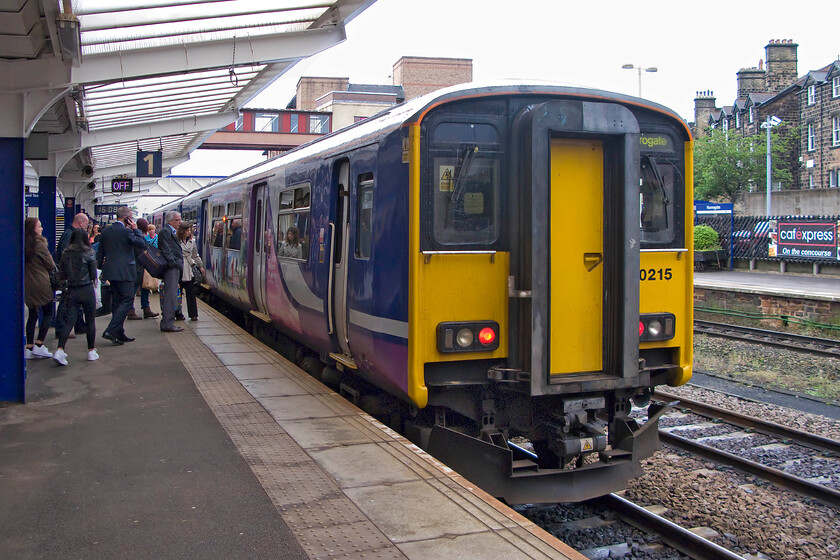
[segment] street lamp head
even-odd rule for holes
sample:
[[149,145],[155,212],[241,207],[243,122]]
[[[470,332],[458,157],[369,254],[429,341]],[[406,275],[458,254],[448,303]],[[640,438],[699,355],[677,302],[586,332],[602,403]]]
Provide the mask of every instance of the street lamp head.
[[646,68],[645,71],[650,73],[657,72],[659,68],[655,67],[648,67],[650,68]]
[[623,67],[621,68],[626,69],[633,69],[634,67],[634,65],[632,64],[625,64],[621,66]]

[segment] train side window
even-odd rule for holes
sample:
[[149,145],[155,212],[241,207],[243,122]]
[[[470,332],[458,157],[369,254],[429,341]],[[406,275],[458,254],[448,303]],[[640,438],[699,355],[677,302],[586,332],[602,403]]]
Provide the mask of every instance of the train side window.
[[301,260],[307,259],[309,254],[310,234],[309,220],[311,191],[309,182],[294,185],[280,192],[279,211],[277,221],[277,235],[280,240],[276,245],[277,257]]
[[235,201],[227,204],[227,221],[229,234],[227,238],[227,248],[231,250],[240,250],[241,246],[242,230],[242,201]]
[[222,205],[214,205],[212,208],[212,238],[211,243],[213,247],[223,247],[225,234],[223,207]]
[[359,175],[357,183],[358,194],[357,201],[358,201],[356,247],[355,253],[357,258],[367,258],[371,257],[373,204],[374,186],[373,173],[367,173]]

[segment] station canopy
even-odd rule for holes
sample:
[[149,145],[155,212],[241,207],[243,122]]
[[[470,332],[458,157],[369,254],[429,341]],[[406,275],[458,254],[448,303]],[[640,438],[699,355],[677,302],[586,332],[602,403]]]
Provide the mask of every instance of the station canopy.
[[[25,137],[48,135],[49,164],[29,159],[38,174],[56,174],[66,195],[79,193],[95,180],[97,203],[114,203],[114,195],[97,182],[119,176],[134,177],[137,151],[162,151],[163,175],[190,155],[212,132],[235,121],[244,104],[301,60],[345,40],[344,25],[376,0],[143,0],[11,0],[13,6],[0,8],[0,72],[6,71],[6,91],[37,92],[43,106],[25,117]],[[132,202],[131,195],[122,194],[121,202]]]

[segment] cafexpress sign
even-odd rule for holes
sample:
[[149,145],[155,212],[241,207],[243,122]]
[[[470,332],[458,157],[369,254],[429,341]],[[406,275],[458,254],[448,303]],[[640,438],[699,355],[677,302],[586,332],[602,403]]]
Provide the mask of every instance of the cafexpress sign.
[[832,222],[789,222],[779,221],[778,226],[778,257],[826,259],[837,259],[836,223]]

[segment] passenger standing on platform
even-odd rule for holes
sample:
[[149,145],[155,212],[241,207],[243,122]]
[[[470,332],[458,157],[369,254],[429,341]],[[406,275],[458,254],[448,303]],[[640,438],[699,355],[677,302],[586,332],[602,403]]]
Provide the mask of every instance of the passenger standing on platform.
[[180,332],[185,329],[174,324],[178,290],[183,268],[183,253],[176,235],[181,222],[181,216],[179,212],[171,211],[166,214],[167,224],[163,226],[158,236],[158,247],[167,262],[168,267],[164,275],[163,292],[160,329],[164,332]]
[[193,266],[197,266],[202,273],[204,273],[203,264],[200,257],[199,257],[191,225],[187,223],[181,223],[178,230],[178,238],[183,256],[183,268],[180,283],[184,296],[186,300],[188,313],[191,321],[197,321],[198,319],[196,295],[195,294],[196,287],[193,276]]
[[100,359],[95,347],[95,317],[96,307],[94,290],[97,283],[96,255],[90,245],[89,234],[85,229],[75,229],[72,234],[69,246],[63,251],[59,266],[59,273],[62,279],[66,280],[65,293],[62,294],[62,302],[66,301],[67,319],[61,329],[57,329],[59,338],[58,347],[52,359],[61,366],[68,366],[67,355],[64,350],[72,326],[75,322],[77,309],[82,307],[87,323],[87,330],[88,362]]
[[[143,319],[156,317],[160,314],[152,311],[150,307],[150,299],[151,290],[143,287],[144,282],[143,280],[148,273],[138,263],[138,267],[141,269],[139,273],[140,277],[140,286],[141,308],[143,315]],[[138,227],[145,234],[144,238],[147,247],[152,246],[157,247],[157,238],[155,234],[155,226],[146,222],[148,221],[142,218],[138,220]]]
[[[141,247],[135,246],[134,251],[136,271],[135,294],[140,290],[145,269],[137,260],[140,255],[146,250],[147,246],[145,242],[145,236],[147,233],[148,221],[143,218],[140,218],[136,221],[137,227],[144,239],[144,245]],[[134,297],[132,297],[131,306],[127,314],[127,319],[132,320],[142,320],[146,316],[145,309],[149,308],[148,296],[144,304],[141,291],[141,309],[144,310],[144,316],[137,314],[134,305]],[[148,313],[151,313],[150,308]]]
[[[77,213],[72,222],[72,227],[65,229],[60,239],[56,248],[54,262],[60,262],[63,251],[68,247],[73,232],[78,229],[87,232],[90,226],[89,219],[87,215],[83,213]],[[66,298],[62,297],[59,302],[54,322],[56,338],[58,338],[58,334],[64,326],[64,322],[68,314],[66,307],[67,303]],[[87,330],[84,313],[79,313],[82,307],[78,307],[76,315],[75,330],[76,335],[85,334]],[[71,332],[70,338],[76,338]]]
[[[54,293],[51,286],[49,275],[55,268],[55,264],[47,246],[47,240],[41,235],[43,230],[40,221],[36,218],[26,218],[25,223],[24,252],[25,276],[24,280],[25,296],[25,303],[29,312],[26,324],[26,340],[25,355],[26,359],[39,358],[50,358],[53,354],[42,344],[51,324]],[[41,320],[37,339],[33,341],[35,334],[35,329],[39,311],[41,312]]]
[[158,246],[158,240],[156,232],[156,226],[153,224],[149,224],[147,227],[147,232],[145,236],[145,240],[148,246],[153,246],[157,248]]
[[110,283],[113,302],[112,319],[101,336],[117,345],[134,341],[133,337],[127,336],[124,330],[124,322],[134,299],[136,276],[135,247],[145,247],[145,242],[141,233],[132,219],[132,210],[125,205],[117,210],[117,221],[105,229],[101,235],[99,247],[97,251],[97,263],[101,263],[102,274]]

